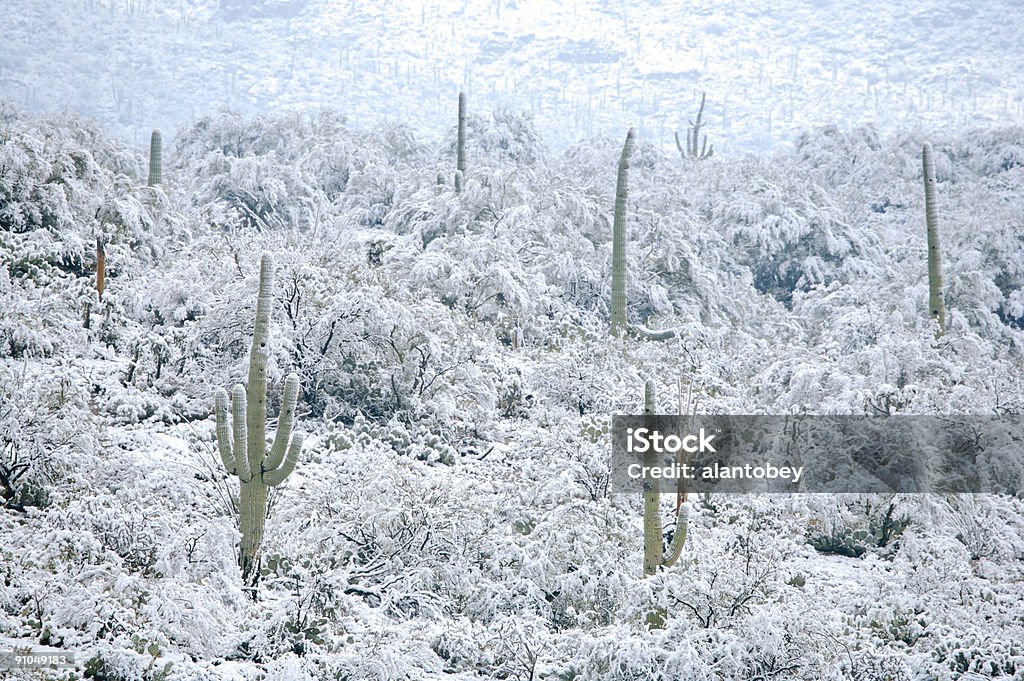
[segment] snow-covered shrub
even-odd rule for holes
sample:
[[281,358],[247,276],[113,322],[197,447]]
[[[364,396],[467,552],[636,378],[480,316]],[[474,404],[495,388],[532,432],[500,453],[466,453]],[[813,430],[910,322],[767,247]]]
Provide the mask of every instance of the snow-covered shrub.
[[858,557],[870,550],[891,557],[894,544],[912,520],[912,504],[905,496],[864,494],[860,495],[835,495],[826,500],[818,500],[812,503],[816,508],[806,524],[806,537],[809,544],[822,553],[853,557]]
[[794,293],[837,280],[848,280],[863,259],[874,257],[878,247],[872,234],[860,232],[845,219],[841,209],[830,200],[827,192],[809,177],[790,173],[778,173],[773,166],[765,162],[742,164],[727,189],[728,198],[721,200],[712,217],[712,225],[738,248],[737,259],[752,269],[755,287],[761,292],[770,294],[788,305]]
[[[480,166],[501,166],[510,162],[516,165],[530,167],[543,164],[547,156],[547,151],[529,114],[504,110],[495,110],[490,117],[472,113],[473,107],[471,99],[469,105],[470,113],[466,117],[466,137],[467,177],[472,176]],[[449,132],[445,145],[450,158],[454,160],[456,147],[456,129],[454,126]],[[455,164],[451,163],[453,173]]]

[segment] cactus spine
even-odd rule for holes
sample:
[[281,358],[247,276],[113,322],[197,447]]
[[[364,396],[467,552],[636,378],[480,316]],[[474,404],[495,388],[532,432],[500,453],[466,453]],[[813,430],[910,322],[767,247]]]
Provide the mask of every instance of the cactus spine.
[[945,307],[944,303],[940,245],[937,222],[937,211],[935,197],[935,175],[932,148],[931,143],[924,143],[922,150],[922,159],[924,180],[928,257],[929,299],[929,311],[932,318],[936,319],[938,324],[937,337],[943,335],[945,328]]
[[234,386],[230,398],[223,387],[216,392],[216,431],[220,455],[226,469],[240,480],[239,521],[242,536],[238,561],[247,586],[255,587],[259,577],[260,553],[267,510],[267,488],[281,484],[294,469],[301,451],[304,435],[300,431],[292,434],[299,384],[297,374],[291,374],[286,378],[277,432],[268,452],[266,440],[266,375],[271,307],[273,302],[274,264],[270,255],[264,255],[261,261],[259,287],[253,338],[251,349],[247,387],[240,384]]
[[630,166],[630,160],[635,144],[635,129],[631,127],[628,131],[619,162],[618,168],[613,226],[611,315],[611,335],[620,335],[627,330],[626,313],[626,275],[625,266],[626,230],[626,213],[628,197],[628,173]]
[[[655,574],[660,567],[670,567],[678,561],[685,543],[688,525],[688,509],[681,504],[677,510],[676,525],[667,556],[665,554],[660,516],[660,487],[658,479],[645,479],[643,495],[644,521],[644,550],[643,573],[645,577]],[[655,388],[653,380],[646,380],[644,388],[644,412],[647,428],[652,429],[656,426],[654,419],[657,412]],[[655,453],[648,451],[644,456],[644,466],[653,467],[659,465]]]
[[162,140],[160,131],[156,129],[152,131],[151,138],[149,164],[148,186],[154,186],[162,184]]

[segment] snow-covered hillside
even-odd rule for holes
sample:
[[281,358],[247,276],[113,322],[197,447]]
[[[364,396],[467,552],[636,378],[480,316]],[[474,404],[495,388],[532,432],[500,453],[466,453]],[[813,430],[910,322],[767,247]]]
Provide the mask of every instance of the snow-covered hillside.
[[946,130],[1024,122],[1024,69],[1018,56],[1024,20],[1018,0],[963,1],[783,0],[769,4],[727,0],[686,2],[579,0],[433,0],[429,2],[349,0],[5,0],[0,29],[0,96],[31,110],[71,110],[94,118],[123,139],[142,147],[154,126],[170,134],[222,106],[249,114],[327,108],[342,112],[357,127],[372,127],[387,119],[409,122],[423,139],[438,139],[448,127],[456,91],[467,90],[475,110],[484,114],[500,107],[532,112],[547,143],[559,151],[589,136],[617,137],[624,126],[636,125],[644,137],[666,149],[673,147],[673,132],[685,129],[702,91],[708,93],[707,119],[720,152],[763,150],[788,144],[800,130],[831,121],[850,128],[872,122],[885,132],[905,129]]
[[[609,493],[608,415],[639,412],[644,378],[656,380],[664,413],[676,413],[678,385],[688,386],[703,413],[1020,414],[1024,304],[1024,129],[980,127],[930,139],[936,148],[948,329],[938,340],[929,317],[919,135],[826,127],[802,134],[791,148],[761,158],[721,155],[694,163],[643,139],[633,156],[628,207],[630,320],[679,332],[665,343],[609,338],[610,218],[622,133],[550,151],[528,116],[469,116],[464,188],[454,192],[454,131],[439,145],[411,125],[350,126],[332,111],[251,119],[229,114],[199,117],[164,150],[163,183],[147,188],[144,156],[74,115],[34,117],[4,106],[0,122],[0,472],[25,471],[0,493],[0,641],[77,652],[80,672],[97,679],[944,679],[1024,675],[1024,509],[1019,498],[1000,496],[705,496],[690,499],[690,529],[681,563],[643,580],[641,499]],[[278,265],[268,370],[270,415],[277,417],[284,374],[299,373],[299,422],[309,436],[294,474],[272,492],[258,601],[247,598],[237,564],[236,480],[223,469],[214,444],[213,393],[245,379],[260,254],[272,253]],[[95,289],[96,238],[105,241],[106,281],[101,301]]]

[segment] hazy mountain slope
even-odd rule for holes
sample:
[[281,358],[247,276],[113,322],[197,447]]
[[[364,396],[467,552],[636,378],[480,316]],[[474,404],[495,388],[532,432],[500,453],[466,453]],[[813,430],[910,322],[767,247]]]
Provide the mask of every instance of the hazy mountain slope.
[[342,111],[358,127],[386,118],[413,121],[423,137],[437,138],[448,126],[458,88],[469,92],[472,109],[485,113],[499,106],[534,112],[547,142],[559,150],[589,135],[617,136],[624,125],[637,125],[644,136],[668,150],[695,111],[700,91],[708,92],[707,123],[719,151],[761,150],[789,141],[798,130],[827,121],[851,126],[873,121],[887,131],[910,127],[933,129],[1020,122],[1024,116],[1021,65],[1015,58],[1022,26],[1018,4],[1012,0],[980,3],[939,1],[904,3],[786,1],[764,9],[726,0],[689,3],[682,9],[673,3],[446,0],[430,3],[390,3],[385,13],[377,3],[358,0],[64,0],[45,3],[10,0],[0,23],[0,96],[37,110],[73,110],[96,118],[121,137],[141,146],[153,126],[171,132],[220,106],[250,113],[328,107]]

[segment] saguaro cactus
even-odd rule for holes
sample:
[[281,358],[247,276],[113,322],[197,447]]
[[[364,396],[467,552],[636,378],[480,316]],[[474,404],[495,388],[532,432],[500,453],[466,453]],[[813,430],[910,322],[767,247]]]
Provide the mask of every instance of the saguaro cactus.
[[613,225],[611,315],[611,331],[613,335],[620,335],[627,330],[626,309],[626,273],[625,269],[626,227],[626,213],[629,189],[628,184],[628,173],[630,166],[630,160],[635,144],[635,129],[631,127],[628,131],[618,166]]
[[610,306],[611,318],[611,334],[617,336],[626,333],[651,340],[666,340],[674,337],[675,332],[671,330],[663,331],[652,331],[639,327],[632,327],[627,323],[626,310],[627,305],[626,286],[626,214],[629,190],[628,179],[630,160],[635,144],[635,129],[631,127],[628,131],[618,166],[615,203],[613,221],[612,268],[612,286]]
[[154,129],[151,135],[149,165],[148,186],[155,186],[162,184],[162,140],[160,130]]
[[230,398],[222,387],[215,396],[217,438],[220,455],[228,472],[238,477],[240,482],[239,521],[242,536],[239,555],[239,563],[245,583],[254,588],[259,578],[260,553],[267,510],[267,488],[281,484],[293,470],[300,454],[304,437],[300,431],[292,434],[299,384],[297,375],[291,374],[286,378],[277,432],[268,452],[266,438],[266,367],[269,354],[268,345],[274,271],[273,259],[265,254],[261,261],[259,287],[253,338],[250,355],[247,387],[240,384],[234,386]]
[[[643,504],[644,512],[644,550],[643,571],[644,577],[654,575],[660,567],[670,567],[676,563],[681,555],[686,537],[688,525],[688,512],[686,506],[681,506],[677,509],[676,526],[666,557],[663,540],[660,513],[660,487],[658,478],[644,480]],[[646,380],[644,390],[644,412],[647,422],[646,427],[654,429],[654,416],[657,414],[655,388],[653,380]],[[659,465],[656,453],[649,451],[644,456],[644,467],[652,467]]]
[[457,140],[457,170],[465,175],[466,169],[466,156],[465,151],[466,129],[466,116],[467,102],[465,93],[460,91],[458,99],[458,117]]
[[924,180],[928,257],[929,297],[929,308],[930,316],[937,320],[938,325],[937,336],[941,336],[945,329],[945,313],[940,245],[937,222],[937,211],[935,197],[935,174],[931,143],[924,143],[922,150],[922,159]]
[[697,160],[707,159],[713,155],[713,144],[709,147],[707,143],[707,135],[700,139],[700,130],[703,126],[702,115],[705,104],[706,93],[702,93],[700,105],[696,117],[695,121],[690,121],[687,132],[687,141],[685,149],[680,141],[678,133],[675,133],[675,139],[677,148],[684,159],[688,157]]

